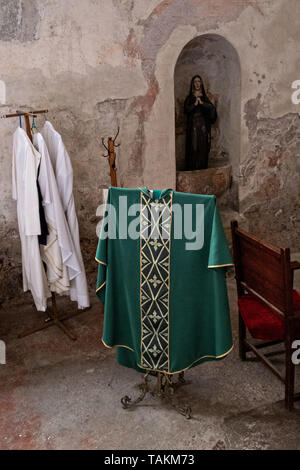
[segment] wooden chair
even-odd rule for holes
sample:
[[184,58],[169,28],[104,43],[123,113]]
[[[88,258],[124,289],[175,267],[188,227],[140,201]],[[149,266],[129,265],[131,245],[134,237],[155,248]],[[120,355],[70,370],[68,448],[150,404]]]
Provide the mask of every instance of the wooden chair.
[[[285,407],[292,411],[295,400],[300,399],[300,394],[294,394],[295,366],[292,362],[292,355],[294,351],[292,344],[295,339],[300,339],[300,294],[293,289],[293,271],[300,268],[300,263],[290,261],[290,248],[282,249],[270,245],[243,230],[239,229],[237,221],[232,221],[231,225],[233,245],[233,250],[238,297],[239,317],[239,352],[241,360],[246,360],[246,353],[251,351],[268,366],[271,371],[285,384]],[[260,349],[284,342],[285,364],[285,374],[281,373],[271,362],[267,357],[268,353],[263,354]],[[246,338],[247,329],[254,339],[263,341],[254,343]],[[283,352],[277,351],[268,354],[273,355]]]

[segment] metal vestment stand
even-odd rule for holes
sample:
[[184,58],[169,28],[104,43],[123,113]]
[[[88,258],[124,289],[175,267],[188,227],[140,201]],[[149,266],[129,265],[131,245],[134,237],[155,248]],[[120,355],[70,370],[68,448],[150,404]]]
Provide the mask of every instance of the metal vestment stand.
[[[144,381],[140,384],[138,386],[141,392],[139,396],[134,400],[133,400],[127,395],[121,398],[121,402],[124,409],[129,409],[134,407],[140,403],[144,399],[147,394],[160,398],[164,401],[168,401],[175,410],[188,419],[191,419],[191,407],[188,405],[181,405],[174,402],[174,395],[178,387],[189,384],[185,380],[183,371],[177,374],[169,374],[162,372],[158,372],[154,373],[150,371],[144,375]],[[102,144],[107,151],[107,154],[103,156],[108,158],[110,169],[111,186],[117,186],[117,181],[115,161],[116,161],[115,147],[117,147],[121,144],[115,144],[115,142],[119,133],[119,128],[114,138],[109,137],[106,145],[102,136]],[[157,376],[157,382],[155,386],[151,387],[149,380],[150,376]],[[172,379],[175,375],[179,377],[176,382]]]
[[[52,326],[56,326],[62,330],[71,340],[75,341],[78,337],[66,327],[63,322],[80,314],[91,308],[89,307],[77,311],[71,314],[65,315],[60,316],[57,308],[55,292],[51,292],[51,299],[52,303],[51,307],[47,309],[48,318],[46,318],[43,324],[39,326],[25,331],[19,334],[18,337],[21,338],[30,335],[34,333],[48,328]],[[26,132],[31,142],[33,141],[30,123],[30,117],[35,118],[39,114],[44,114],[48,112],[48,110],[38,110],[29,112],[23,111],[16,111],[16,113],[2,115],[1,118],[10,118],[19,117],[21,122],[21,116],[25,117]]]
[[127,409],[135,406],[143,400],[148,393],[154,397],[160,398],[164,401],[166,399],[176,411],[190,420],[192,411],[190,405],[180,405],[174,401],[174,395],[177,389],[182,386],[189,384],[185,380],[184,375],[184,371],[174,375],[178,375],[178,379],[175,383],[173,380],[173,374],[172,375],[161,372],[157,372],[157,385],[151,388],[149,381],[150,371],[144,375],[144,382],[138,385],[141,391],[139,396],[133,401],[128,395],[124,396],[121,400],[122,405],[124,409]]

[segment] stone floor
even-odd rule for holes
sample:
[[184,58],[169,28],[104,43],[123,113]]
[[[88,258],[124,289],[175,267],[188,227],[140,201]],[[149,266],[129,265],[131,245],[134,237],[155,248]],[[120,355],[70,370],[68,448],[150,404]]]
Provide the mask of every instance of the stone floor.
[[[190,384],[178,390],[178,399],[190,403],[193,411],[191,420],[187,420],[172,409],[170,405],[148,398],[134,410],[123,410],[119,399],[126,394],[134,396],[138,394],[137,385],[143,377],[135,371],[118,366],[115,360],[115,352],[104,348],[100,340],[103,313],[98,298],[92,298],[92,309],[67,322],[78,336],[78,341],[72,342],[57,328],[52,328],[19,340],[16,335],[25,328],[36,325],[38,320],[43,321],[44,315],[34,312],[30,295],[24,294],[23,298],[3,306],[0,316],[0,336],[7,344],[7,365],[0,365],[0,449],[151,449],[156,450],[193,449],[300,449],[300,404],[296,404],[296,410],[290,413],[285,410],[283,402],[284,392],[283,385],[260,363],[255,360],[241,362],[238,358],[235,284],[232,278],[228,283],[233,327],[236,347],[224,361],[206,363],[185,373]],[[69,311],[74,307],[63,299],[59,299],[59,305]],[[296,280],[296,285],[300,288],[300,276]],[[277,362],[282,362],[281,355]]]

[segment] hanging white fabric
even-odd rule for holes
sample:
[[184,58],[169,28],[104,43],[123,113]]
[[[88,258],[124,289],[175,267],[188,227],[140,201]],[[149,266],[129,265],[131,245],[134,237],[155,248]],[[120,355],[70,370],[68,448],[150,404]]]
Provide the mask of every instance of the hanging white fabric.
[[22,258],[23,287],[24,291],[30,290],[32,294],[37,310],[45,311],[47,307],[47,298],[51,296],[41,258],[38,237],[41,233],[37,181],[38,169],[40,161],[40,154],[33,146],[25,131],[21,128],[17,128],[14,134],[13,139],[12,178],[12,196],[17,202],[17,209],[18,223],[21,242]]
[[39,184],[41,191],[46,219],[49,233],[46,246],[41,246],[42,259],[47,264],[47,276],[50,286],[51,291],[58,293],[67,293],[70,289],[70,281],[81,273],[81,268],[80,263],[77,257],[73,242],[62,205],[51,161],[45,141],[41,133],[35,133],[33,138],[34,144],[39,151],[41,158],[39,174]]
[[79,230],[75,207],[73,192],[73,171],[70,158],[65,147],[60,134],[54,128],[50,122],[47,120],[41,132],[43,136],[47,146],[55,175],[58,189],[72,238],[75,251],[80,267],[81,272],[73,279],[70,279],[70,299],[78,302],[78,308],[87,308],[90,304],[86,276],[80,246]]

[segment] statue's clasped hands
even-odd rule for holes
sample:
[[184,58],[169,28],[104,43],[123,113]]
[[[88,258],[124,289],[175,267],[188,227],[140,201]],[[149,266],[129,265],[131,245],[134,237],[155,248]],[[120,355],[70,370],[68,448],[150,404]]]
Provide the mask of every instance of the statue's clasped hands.
[[200,96],[198,97],[196,97],[195,106],[197,106],[199,104],[203,104],[203,102]]

